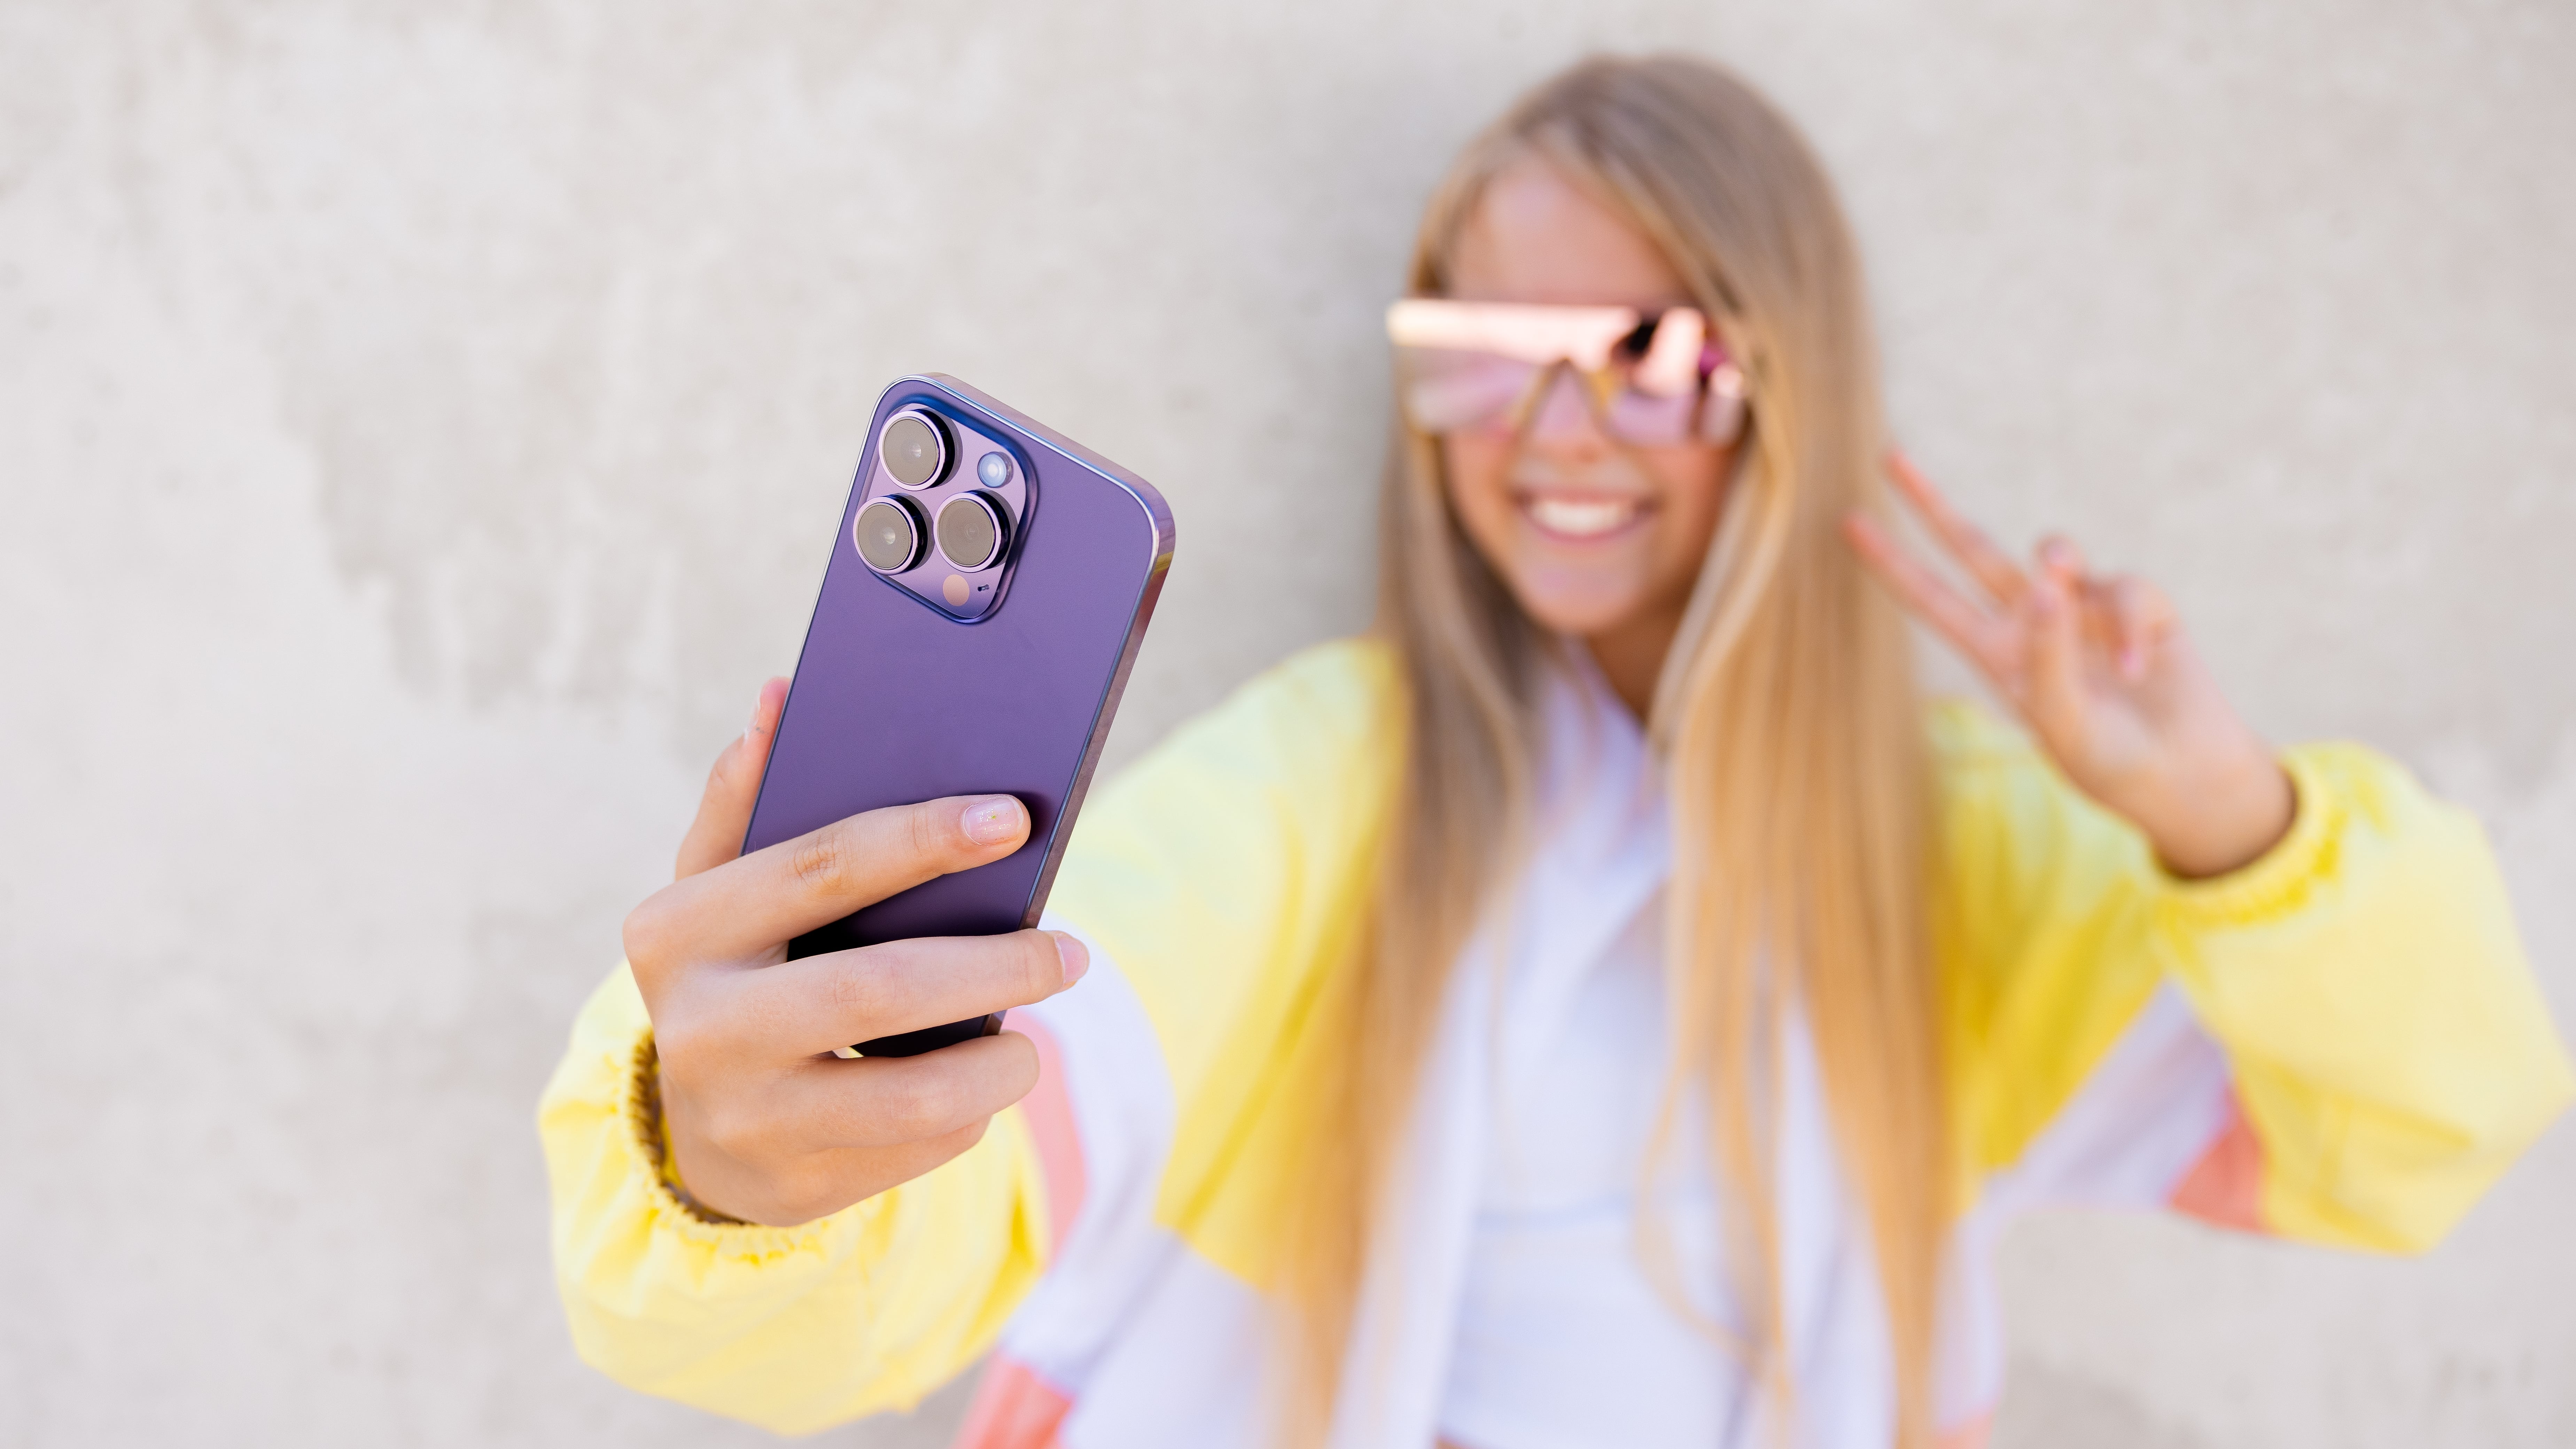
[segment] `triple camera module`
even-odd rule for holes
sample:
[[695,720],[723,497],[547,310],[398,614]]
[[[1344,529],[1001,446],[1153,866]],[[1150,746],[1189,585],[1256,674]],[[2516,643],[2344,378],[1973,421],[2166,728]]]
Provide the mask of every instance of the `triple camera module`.
[[[893,414],[878,433],[870,498],[860,508],[853,526],[853,544],[867,566],[955,618],[979,619],[997,603],[1002,570],[1016,521],[1026,518],[1027,492],[1021,464],[1002,446],[923,406],[906,406]],[[974,454],[970,467],[957,467],[964,454]]]

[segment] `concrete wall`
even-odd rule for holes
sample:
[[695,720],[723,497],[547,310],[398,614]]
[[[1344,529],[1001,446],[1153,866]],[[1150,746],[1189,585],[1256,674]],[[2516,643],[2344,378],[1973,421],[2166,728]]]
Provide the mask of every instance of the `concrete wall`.
[[[956,370],[1163,482],[1188,540],[1117,739],[1121,757],[1287,649],[1362,622],[1385,370],[1376,327],[1423,191],[1454,145],[1519,86],[1591,47],[1691,46],[1732,59],[1802,118],[1842,178],[1874,266],[1895,415],[1913,452],[2013,540],[2055,524],[2170,584],[2247,710],[2279,737],[2351,733],[2396,751],[2489,820],[2562,1020],[2576,1010],[2576,345],[2576,13],[2561,5],[1825,3],[891,5],[0,4],[0,1440],[18,1444],[730,1444],[757,1436],[611,1387],[572,1360],[551,1301],[530,1107],[575,1003],[613,960],[622,912],[661,878],[706,761],[794,651],[871,396],[899,370]],[[2576,1130],[2564,1126],[2427,1262],[2362,1262],[2139,1219],[2034,1224],[2009,1250],[2017,1371],[2003,1442],[2136,1449],[2576,1443]],[[942,1407],[825,1437],[848,1446],[931,1442]]]

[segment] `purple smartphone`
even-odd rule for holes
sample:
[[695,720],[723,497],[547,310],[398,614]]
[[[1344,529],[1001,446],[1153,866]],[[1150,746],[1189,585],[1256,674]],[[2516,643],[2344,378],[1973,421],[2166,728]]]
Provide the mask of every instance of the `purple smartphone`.
[[[1174,521],[1159,492],[1141,478],[950,376],[934,374],[902,378],[880,396],[743,843],[746,854],[869,809],[958,794],[1012,793],[1032,817],[1027,843],[1004,860],[927,882],[793,940],[791,959],[901,938],[1008,933],[1037,923],[1174,552]],[[843,1055],[907,1056],[1000,1030],[998,1014],[859,1043]]]

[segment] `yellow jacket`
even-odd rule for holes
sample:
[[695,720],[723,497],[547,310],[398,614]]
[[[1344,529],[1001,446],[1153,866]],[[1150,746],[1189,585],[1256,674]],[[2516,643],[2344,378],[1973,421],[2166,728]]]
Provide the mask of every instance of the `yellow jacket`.
[[[1179,731],[1091,801],[1055,889],[1053,914],[1091,940],[1116,977],[1097,991],[1134,1018],[1123,1046],[1083,1046],[1039,1012],[1050,1085],[948,1166],[826,1219],[793,1229],[710,1225],[683,1210],[660,1179],[636,1092],[650,1025],[622,965],[586,1004],[539,1111],[553,1187],[554,1262],[582,1357],[628,1385],[792,1433],[915,1401],[979,1360],[1057,1262],[1077,1199],[1105,1242],[1116,1185],[1136,1180],[1135,1225],[1082,1270],[1083,1318],[1111,1336],[1133,1295],[1109,1264],[1147,1261],[1147,1239],[1177,1244],[1199,1276],[1257,1283],[1278,1158],[1261,1106],[1298,1041],[1319,974],[1353,917],[1395,766],[1382,718],[1394,677],[1380,647],[1348,641],[1303,652]],[[2387,761],[2351,744],[2303,745],[2285,756],[2300,802],[2292,833],[2260,861],[2222,880],[2182,883],[2161,872],[2137,833],[2075,792],[2029,744],[1973,707],[1934,711],[1944,855],[1936,941],[1954,1136],[1976,1184],[2013,1172],[2163,991],[2177,991],[2227,1076],[2229,1111],[2193,1129],[2191,1170],[2157,1177],[2165,1200],[2242,1226],[2336,1247],[2412,1253],[2436,1243],[2570,1099],[2576,1082],[2519,949],[2505,894],[2478,825]],[[1104,1349],[1040,1347],[1060,1368],[1006,1382],[978,1420],[984,1443],[1048,1443]],[[1145,1126],[1114,1163],[1076,1130],[1122,1101]],[[1106,1065],[1074,1068],[1072,1100],[1060,1081],[1066,1051]]]

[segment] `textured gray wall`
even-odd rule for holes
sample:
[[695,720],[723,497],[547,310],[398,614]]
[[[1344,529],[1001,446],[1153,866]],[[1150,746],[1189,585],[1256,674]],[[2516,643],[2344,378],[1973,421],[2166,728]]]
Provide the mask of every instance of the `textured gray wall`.
[[[1454,144],[1519,86],[1590,47],[1692,46],[1732,59],[1803,119],[1841,176],[1874,264],[1896,419],[1915,454],[2014,539],[2055,523],[2170,584],[2250,713],[2279,736],[2351,733],[2398,752],[2489,819],[2562,1020],[2576,1007],[2576,345],[2576,14],[2563,5],[1835,3],[859,5],[128,5],[7,0],[0,18],[0,1243],[0,1441],[40,1444],[748,1444],[757,1435],[614,1389],[573,1362],[550,1298],[530,1106],[576,1001],[615,957],[616,921],[661,876],[709,756],[793,653],[870,397],[899,370],[957,370],[1163,482],[1188,539],[1118,738],[1121,757],[1287,649],[1362,621],[1385,374],[1376,329],[1422,194]],[[2007,1443],[2135,1449],[2576,1443],[2576,1130],[2561,1126],[2450,1243],[2425,1262],[2362,1262],[2139,1219],[2034,1223],[2008,1254],[2018,1318]],[[832,1443],[927,1443],[941,1409]]]

